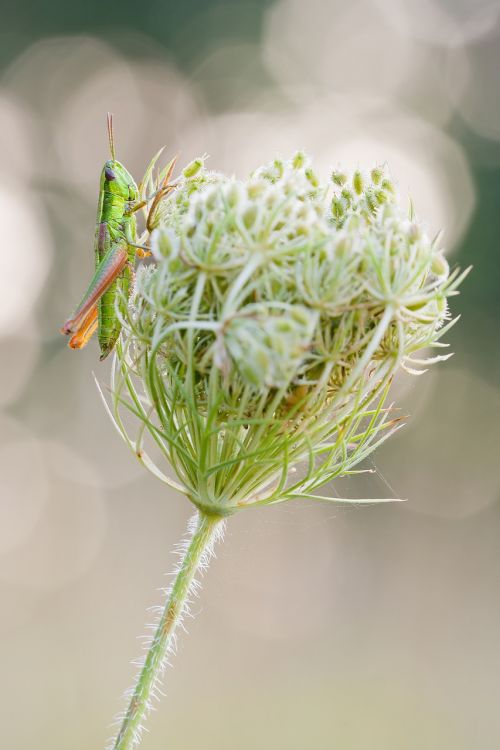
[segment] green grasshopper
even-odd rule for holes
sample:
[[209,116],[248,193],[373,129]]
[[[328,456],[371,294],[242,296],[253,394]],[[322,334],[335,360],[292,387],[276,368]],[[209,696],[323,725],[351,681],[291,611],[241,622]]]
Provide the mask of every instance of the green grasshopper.
[[174,188],[169,181],[175,165],[175,158],[170,162],[159,188],[150,198],[141,201],[139,189],[129,172],[115,157],[112,115],[108,113],[107,124],[111,159],[106,161],[101,174],[94,247],[96,268],[94,275],[81,301],[71,317],[62,326],[61,333],[71,336],[69,348],[79,349],[85,346],[97,329],[102,361],[111,352],[119,336],[121,325],[117,311],[117,299],[126,300],[130,293],[136,255],[143,258],[150,254],[148,249],[138,243],[136,211],[146,206],[152,197],[153,201],[146,223],[147,229],[151,231],[151,219],[160,199]]

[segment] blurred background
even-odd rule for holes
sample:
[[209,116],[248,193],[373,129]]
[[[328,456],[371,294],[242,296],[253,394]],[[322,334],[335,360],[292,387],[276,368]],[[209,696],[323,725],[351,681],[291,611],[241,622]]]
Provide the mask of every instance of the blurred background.
[[293,505],[240,514],[230,522],[226,540],[210,570],[166,684],[167,698],[149,722],[143,750],[204,748],[211,749],[467,750],[499,748],[498,676],[500,668],[499,282],[500,162],[500,2],[488,0],[249,0],[245,2],[206,0],[37,3],[23,0],[3,6],[0,36],[0,209],[5,235],[0,288],[0,630],[2,745],[10,750],[86,750],[103,748],[125,687],[131,683],[147,606],[158,603],[174,544],[182,535],[192,508],[141,469],[115,433],[101,405],[91,373],[106,384],[110,363],[99,364],[95,342],[79,353],[69,351],[58,331],[90,279],[98,178],[107,153],[105,112],[114,112],[117,155],[138,178],[160,145],[185,162],[207,151],[210,167],[242,175],[274,156],[307,149],[322,172],[339,163],[350,169],[388,161],[405,201],[409,194],[431,233],[441,229],[451,265],[475,266],[451,307],[464,317],[447,337],[456,357],[419,379],[404,377],[398,385],[400,407],[412,417],[402,432],[379,451],[362,480],[339,483],[330,492],[353,497],[402,497],[408,503],[381,507]]

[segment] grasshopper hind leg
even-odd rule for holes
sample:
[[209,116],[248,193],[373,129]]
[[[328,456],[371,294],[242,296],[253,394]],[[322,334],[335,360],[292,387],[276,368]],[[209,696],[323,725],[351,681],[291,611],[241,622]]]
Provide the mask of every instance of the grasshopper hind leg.
[[[122,242],[114,245],[110,248],[98,266],[87,290],[82,300],[71,318],[67,320],[61,329],[61,333],[74,336],[71,340],[75,346],[70,343],[71,348],[81,348],[94,332],[97,324],[99,331],[99,335],[101,339],[101,330],[103,317],[101,313],[103,299],[109,298],[109,290],[115,288],[117,279],[123,271],[128,261],[127,244]],[[108,331],[113,325],[113,317],[116,321],[113,306],[104,318],[107,322]],[[98,321],[96,325],[96,310],[99,310]],[[88,323],[92,318],[92,326]]]
[[98,323],[97,308],[95,305],[84,319],[79,328],[72,336],[67,345],[72,349],[81,349],[86,345],[97,329]]

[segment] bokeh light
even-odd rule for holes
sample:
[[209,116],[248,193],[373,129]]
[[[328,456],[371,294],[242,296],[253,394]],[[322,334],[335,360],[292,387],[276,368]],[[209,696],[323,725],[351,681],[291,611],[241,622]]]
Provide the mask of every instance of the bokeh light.
[[48,274],[51,254],[50,250],[49,233],[45,217],[31,194],[26,190],[17,189],[4,183],[0,187],[0,210],[3,225],[12,227],[12,234],[6,245],[3,263],[3,271],[0,277],[0,335],[7,334],[13,330],[28,325],[28,319],[38,298]]
[[[448,67],[448,77],[450,94],[460,115],[474,132],[485,138],[500,140],[500,84],[498,78],[498,51],[500,47],[500,21],[486,36],[478,41],[471,42],[465,49],[466,55],[458,55],[454,53],[450,56]],[[477,85],[480,80],[482,85]]]
[[404,3],[400,3],[395,0],[375,0],[376,4],[389,23],[401,33],[427,43],[445,46],[458,46],[464,43],[476,40],[487,34],[498,21],[500,14],[500,6],[497,0],[455,0],[451,2],[444,0],[408,0]]
[[316,88],[347,92],[352,95],[362,92],[384,93],[388,98],[403,84],[413,48],[391,26],[370,0],[361,0],[350,4],[337,0],[327,3],[317,0],[304,3],[299,0],[279,0],[268,12],[265,33],[265,58],[271,74],[284,84],[306,84],[312,97]]

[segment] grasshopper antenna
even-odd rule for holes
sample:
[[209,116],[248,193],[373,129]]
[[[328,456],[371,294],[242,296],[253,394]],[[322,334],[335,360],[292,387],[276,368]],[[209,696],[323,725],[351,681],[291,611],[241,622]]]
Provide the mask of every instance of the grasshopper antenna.
[[109,144],[112,160],[115,161],[114,135],[113,130],[113,117],[112,113],[108,112],[107,115],[107,128],[108,132]]

